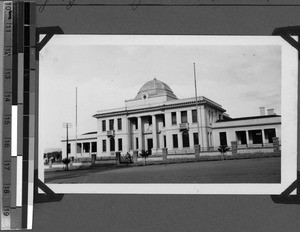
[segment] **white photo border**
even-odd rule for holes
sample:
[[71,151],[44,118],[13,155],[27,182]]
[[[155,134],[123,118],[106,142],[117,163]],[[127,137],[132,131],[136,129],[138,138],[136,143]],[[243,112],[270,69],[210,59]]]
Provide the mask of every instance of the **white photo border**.
[[[191,35],[92,35],[72,35],[72,44],[80,43],[83,36],[89,37],[94,36],[100,37],[97,41],[97,45],[266,45],[277,45],[281,46],[281,59],[282,63],[281,80],[281,131],[282,135],[281,142],[281,183],[271,184],[246,184],[242,183],[234,184],[185,184],[154,184],[150,183],[136,184],[84,184],[80,183],[76,184],[59,184],[45,183],[49,188],[56,193],[65,194],[161,194],[245,194],[272,195],[280,194],[290,186],[297,178],[297,150],[298,90],[298,51],[282,38],[279,36],[213,36]],[[44,181],[44,167],[42,157],[39,157],[39,171],[38,175],[40,180]],[[71,35],[57,35],[64,37]]]

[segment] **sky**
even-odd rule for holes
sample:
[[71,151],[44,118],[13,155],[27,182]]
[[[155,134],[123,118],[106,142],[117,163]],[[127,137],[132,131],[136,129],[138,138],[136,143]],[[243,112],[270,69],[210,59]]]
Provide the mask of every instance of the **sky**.
[[96,42],[102,39],[91,35],[89,36],[54,36],[40,53],[39,76],[39,126],[40,150],[61,147],[60,139],[67,134],[62,122],[68,122],[74,125],[69,131],[70,136],[75,135],[75,113],[76,97],[75,92],[76,86],[78,93],[78,134],[97,130],[96,119],[92,117],[98,110],[125,107],[125,100],[134,99],[139,90],[146,82],[155,78],[169,85],[179,99],[194,97],[194,78],[193,63],[196,63],[196,71],[198,96],[204,96],[220,104],[231,117],[259,116],[259,107],[274,108],[276,114],[281,114],[281,45],[266,45],[230,44],[222,45],[222,41],[217,45],[204,45],[191,43],[142,45],[126,44],[106,44]]

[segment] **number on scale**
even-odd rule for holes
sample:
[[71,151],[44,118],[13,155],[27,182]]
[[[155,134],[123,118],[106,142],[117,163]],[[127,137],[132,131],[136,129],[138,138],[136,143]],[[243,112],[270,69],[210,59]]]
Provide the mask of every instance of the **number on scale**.
[[10,102],[11,100],[11,94],[6,94],[4,95],[5,99],[6,102]]
[[7,195],[8,194],[10,194],[10,186],[4,186],[3,193]]
[[4,146],[5,148],[9,148],[11,146],[10,141],[11,140],[5,140],[4,142]]
[[6,23],[5,29],[7,30],[4,30],[8,33],[11,33],[12,31],[12,27],[11,23]]
[[5,216],[9,216],[10,214],[9,209],[4,209],[3,212],[4,217]]
[[5,6],[5,10],[10,11],[12,10],[12,4],[11,3],[7,3],[6,1]]
[[8,11],[8,19],[12,19],[12,4],[10,3],[5,3],[5,10]]
[[5,74],[5,79],[11,79],[11,75],[12,76],[10,71],[9,71],[5,72],[4,76]]
[[10,162],[5,162],[4,165],[4,169],[8,171],[10,171]]
[[7,56],[11,56],[12,54],[12,49],[10,48],[5,48],[5,50],[4,55]]
[[6,125],[10,125],[11,123],[11,118],[9,117],[4,117],[4,124]]

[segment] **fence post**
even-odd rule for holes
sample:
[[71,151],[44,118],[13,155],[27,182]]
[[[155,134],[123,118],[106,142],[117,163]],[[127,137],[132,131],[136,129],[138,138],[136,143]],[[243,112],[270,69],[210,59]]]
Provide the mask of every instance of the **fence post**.
[[138,160],[138,151],[136,150],[134,151],[133,152],[133,162],[137,162]]
[[50,157],[49,162],[49,169],[52,169],[52,159]]
[[200,145],[196,145],[194,146],[195,150],[195,158],[198,159],[200,158],[200,147],[201,149]]
[[95,166],[96,158],[96,154],[92,154],[91,157],[92,157],[91,162],[92,160],[92,166]]
[[274,137],[272,138],[273,142],[274,152],[280,152],[279,145],[279,138],[278,137]]
[[232,155],[237,155],[237,141],[231,141],[232,153]]
[[168,150],[167,148],[162,148],[162,153],[163,161],[166,161],[167,160]]
[[119,152],[115,152],[116,156],[116,164],[120,164],[120,160],[121,156],[120,158],[121,153]]

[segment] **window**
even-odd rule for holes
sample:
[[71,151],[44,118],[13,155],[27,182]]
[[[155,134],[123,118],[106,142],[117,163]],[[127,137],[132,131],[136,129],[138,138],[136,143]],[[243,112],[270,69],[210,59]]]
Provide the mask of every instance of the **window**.
[[136,138],[136,149],[139,149],[138,138]]
[[172,112],[171,115],[172,125],[176,125],[177,123],[176,112]]
[[183,147],[189,147],[189,133],[186,131],[185,130],[182,134]]
[[117,121],[118,125],[118,130],[122,130],[122,119],[120,118],[119,117]]
[[252,137],[253,144],[261,144],[263,143],[262,136],[262,131],[260,130],[251,130],[253,131],[249,131],[249,137],[250,141]]
[[92,152],[97,152],[97,142],[92,142]]
[[181,111],[181,123],[187,123],[187,111]]
[[244,131],[236,131],[236,136],[238,143],[243,145],[246,144],[247,144],[247,140],[246,133],[248,132]]
[[166,136],[164,135],[163,139],[164,137],[164,148],[166,148],[167,147],[166,142]]
[[109,130],[114,130],[114,121],[115,120],[111,119],[109,121]]
[[105,152],[107,151],[106,144],[106,140],[102,140],[102,151]]
[[219,133],[220,139],[220,145],[227,145],[227,139],[226,132],[221,132]]
[[195,123],[198,121],[197,118],[197,110],[192,110],[192,122]]
[[83,152],[85,153],[89,153],[90,151],[90,144],[88,141],[87,143],[83,143]]
[[122,140],[120,137],[118,140],[118,150],[121,151],[122,151]]
[[173,135],[173,148],[178,148],[178,138],[177,134],[173,134],[172,137]]
[[219,120],[223,119],[222,118],[220,113],[219,116]]
[[114,138],[110,138],[110,151],[115,151],[115,139]]
[[199,145],[199,142],[198,133],[193,133],[194,146],[195,145]]
[[106,120],[102,120],[102,131],[106,131]]
[[273,143],[273,138],[276,137],[276,133],[275,129],[265,129],[265,133],[266,139],[267,139],[269,143]]

